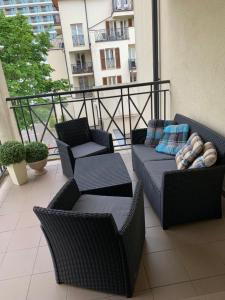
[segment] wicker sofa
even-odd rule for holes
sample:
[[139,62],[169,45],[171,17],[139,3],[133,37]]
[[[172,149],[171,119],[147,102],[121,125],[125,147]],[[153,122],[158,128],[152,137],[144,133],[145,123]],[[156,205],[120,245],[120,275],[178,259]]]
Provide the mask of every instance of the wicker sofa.
[[176,164],[174,156],[158,153],[154,149],[144,145],[147,129],[138,129],[132,131],[132,156],[133,168],[139,178],[142,182],[149,201],[159,218],[162,226],[165,229],[172,225],[213,218],[220,218],[222,214],[221,201],[222,188],[225,171],[225,138],[212,130],[193,120],[182,115],[177,114],[174,119],[177,124],[187,123],[190,127],[190,134],[197,131],[204,141],[209,141],[213,142],[217,150],[218,158],[216,165],[210,168],[192,169],[188,169],[183,171],[177,170]]
[[54,264],[56,279],[58,283],[63,283],[131,297],[133,293],[135,283],[138,272],[144,242],[145,232],[143,193],[140,183],[137,184],[133,199],[130,197],[118,197],[80,194],[76,183],[73,178],[67,182],[57,194],[47,208],[34,207],[34,211],[40,220],[42,229],[48,242]]

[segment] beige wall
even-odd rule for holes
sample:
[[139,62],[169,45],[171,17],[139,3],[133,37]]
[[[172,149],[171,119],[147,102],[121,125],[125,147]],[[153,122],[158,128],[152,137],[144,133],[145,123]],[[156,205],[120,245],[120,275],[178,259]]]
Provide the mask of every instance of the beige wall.
[[225,0],[160,0],[161,6],[160,12],[161,22],[161,79],[171,79],[172,107],[172,116],[177,112],[191,117],[221,133],[225,136],[225,36]]
[[152,30],[151,7],[151,0],[134,0],[134,17],[136,42],[136,46],[137,66],[138,82],[145,82],[153,80],[152,69]]
[[50,49],[48,53],[47,61],[54,70],[51,74],[52,81],[53,80],[68,79],[68,75],[67,73],[65,56],[64,51],[63,49]]

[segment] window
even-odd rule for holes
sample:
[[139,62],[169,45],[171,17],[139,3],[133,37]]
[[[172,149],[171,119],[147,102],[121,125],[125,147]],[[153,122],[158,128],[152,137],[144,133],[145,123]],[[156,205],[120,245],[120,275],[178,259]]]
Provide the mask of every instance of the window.
[[118,48],[111,48],[107,49],[101,49],[100,52],[100,58],[102,70],[110,69],[115,68],[119,68],[121,67],[120,62],[120,49]]
[[79,46],[85,45],[84,40],[83,27],[81,23],[77,23],[79,24],[72,24],[71,27],[72,35],[73,45],[74,47]]
[[117,75],[119,76],[115,76],[103,77],[103,79],[102,77],[103,85],[114,85],[122,83],[122,79],[121,75]]
[[134,82],[137,81],[137,73],[135,72],[130,72],[130,82]]

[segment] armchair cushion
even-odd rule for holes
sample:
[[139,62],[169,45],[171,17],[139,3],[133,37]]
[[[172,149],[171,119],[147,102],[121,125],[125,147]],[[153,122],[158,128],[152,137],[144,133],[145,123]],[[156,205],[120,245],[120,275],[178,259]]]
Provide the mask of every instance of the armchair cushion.
[[129,215],[132,207],[133,199],[129,197],[121,197],[105,196],[93,195],[83,194],[79,199],[74,205],[72,210],[75,212],[82,213],[99,214],[103,214],[107,213],[112,214],[113,217],[115,222],[119,232],[125,223],[126,222]]
[[107,152],[107,147],[105,146],[100,145],[94,142],[86,142],[88,143],[84,143],[84,144],[72,147],[71,150],[73,154],[74,158],[78,158],[83,157],[94,155],[102,154]]

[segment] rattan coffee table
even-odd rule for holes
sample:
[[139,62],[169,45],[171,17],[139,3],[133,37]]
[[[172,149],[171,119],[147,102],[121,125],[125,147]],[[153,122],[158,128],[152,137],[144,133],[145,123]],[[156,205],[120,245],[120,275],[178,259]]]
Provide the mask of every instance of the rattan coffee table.
[[111,196],[124,196],[131,197],[133,196],[132,187],[132,182],[125,165],[119,153],[114,153],[110,154],[107,154],[95,156],[80,158],[76,160],[75,166],[74,177],[77,183],[79,189],[81,193],[86,194],[106,195]]

